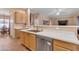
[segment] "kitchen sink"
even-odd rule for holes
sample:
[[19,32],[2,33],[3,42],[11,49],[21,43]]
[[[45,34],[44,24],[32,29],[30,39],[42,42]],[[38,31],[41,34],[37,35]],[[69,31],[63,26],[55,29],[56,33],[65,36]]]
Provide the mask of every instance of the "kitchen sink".
[[42,32],[39,30],[29,30],[27,31],[34,32]]

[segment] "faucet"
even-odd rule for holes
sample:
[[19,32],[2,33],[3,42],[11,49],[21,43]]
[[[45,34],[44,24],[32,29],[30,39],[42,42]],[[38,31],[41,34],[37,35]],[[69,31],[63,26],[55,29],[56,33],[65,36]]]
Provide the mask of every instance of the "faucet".
[[41,31],[43,31],[43,29],[38,26],[35,26],[36,30]]
[[38,26],[33,25],[33,28],[38,31],[43,31],[43,29]]
[[39,30],[39,26],[35,26],[35,29],[38,30]]

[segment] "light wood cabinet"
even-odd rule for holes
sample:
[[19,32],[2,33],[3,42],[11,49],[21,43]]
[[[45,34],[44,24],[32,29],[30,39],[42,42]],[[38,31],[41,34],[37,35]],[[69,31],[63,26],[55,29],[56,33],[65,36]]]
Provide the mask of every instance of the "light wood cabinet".
[[[52,51],[79,51],[79,45],[74,44],[72,43],[59,40],[54,39],[52,42]],[[34,51],[36,51],[36,42],[37,44],[36,40],[36,36],[34,34],[27,32],[20,32],[20,42],[31,50]]]
[[54,47],[54,51],[71,51],[67,49],[56,45]]
[[30,44],[29,45],[31,50],[34,51],[36,50],[36,40],[35,35],[31,34],[29,34],[29,42]]
[[27,25],[28,19],[28,11],[26,10],[15,10],[14,14],[15,24],[22,24]]
[[63,41],[57,40],[53,40],[53,50],[56,51],[78,51],[79,50],[79,46],[75,44]]
[[21,44],[25,44],[25,34],[24,36],[25,32],[20,32],[19,36],[20,34],[20,40],[19,40]]
[[30,41],[29,37],[29,33],[25,32],[24,34],[25,44],[24,44],[26,47],[30,48],[29,43],[30,45],[29,39]]
[[15,29],[15,37],[16,39],[20,39],[20,29]]
[[20,37],[20,39],[21,43],[31,50],[34,51],[36,50],[36,40],[35,35],[27,32],[21,32]]

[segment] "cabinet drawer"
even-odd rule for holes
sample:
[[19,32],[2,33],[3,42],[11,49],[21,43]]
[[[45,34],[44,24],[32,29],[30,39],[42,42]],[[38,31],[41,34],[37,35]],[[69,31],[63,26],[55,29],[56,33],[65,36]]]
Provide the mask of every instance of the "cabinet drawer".
[[54,40],[53,43],[54,46],[56,46],[56,45],[70,50],[77,50],[77,48],[78,46],[74,44],[71,43],[58,40]]
[[55,45],[53,48],[54,51],[71,51],[65,48],[61,47]]

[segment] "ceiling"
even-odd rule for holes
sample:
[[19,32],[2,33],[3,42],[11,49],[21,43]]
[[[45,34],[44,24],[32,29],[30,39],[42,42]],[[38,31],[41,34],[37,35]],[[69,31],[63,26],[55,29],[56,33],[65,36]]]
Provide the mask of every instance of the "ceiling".
[[9,16],[12,10],[15,9],[13,10],[17,9],[15,10],[26,9],[24,8],[0,8],[0,15],[5,15]]
[[10,15],[10,8],[0,8],[0,15]]
[[79,12],[79,8],[31,8],[31,12],[34,13],[40,13],[42,15],[50,16],[51,17],[64,16],[72,16],[77,13]]
[[18,10],[16,11],[21,10],[27,10],[27,8],[0,8],[0,15],[5,15],[9,16],[10,15],[12,10]]
[[[30,8],[31,12],[34,13],[41,13],[39,14],[52,17],[65,16],[72,16],[77,13],[79,12],[79,8]],[[10,15],[10,10],[11,12],[12,8],[0,8],[0,15]]]

